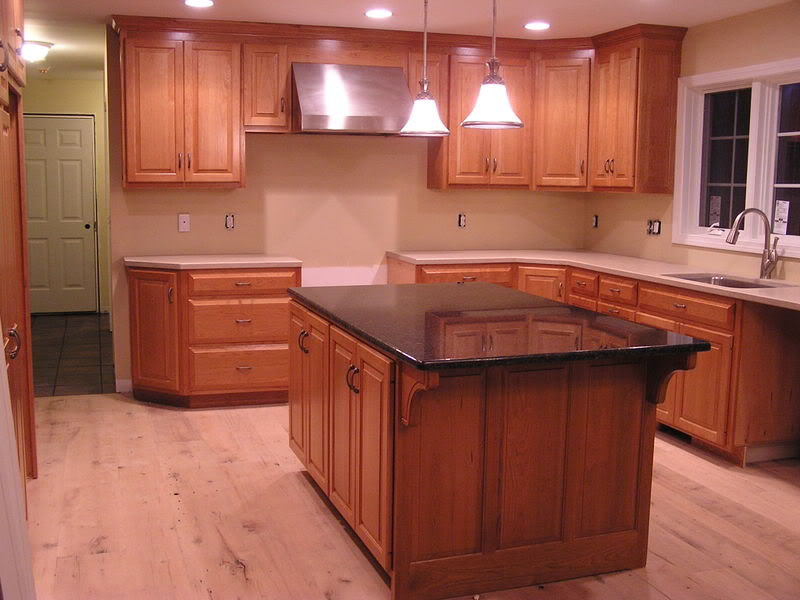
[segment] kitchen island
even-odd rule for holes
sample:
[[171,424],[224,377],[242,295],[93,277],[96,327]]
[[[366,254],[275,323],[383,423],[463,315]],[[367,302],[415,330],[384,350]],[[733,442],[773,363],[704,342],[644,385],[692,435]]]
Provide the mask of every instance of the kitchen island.
[[693,367],[696,352],[709,350],[708,343],[489,284],[473,283],[290,289],[290,444],[318,486],[391,578],[393,599],[437,599],[546,582],[644,566],[646,559],[656,404],[661,403],[671,373]]

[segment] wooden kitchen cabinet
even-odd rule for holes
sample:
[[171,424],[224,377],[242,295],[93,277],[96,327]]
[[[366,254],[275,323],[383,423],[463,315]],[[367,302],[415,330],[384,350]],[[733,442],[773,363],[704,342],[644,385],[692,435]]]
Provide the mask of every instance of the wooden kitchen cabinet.
[[4,56],[0,56],[0,61],[7,60],[7,74],[14,79],[19,86],[26,86],[26,65],[20,54],[21,49],[24,38],[24,0],[0,0],[0,39],[6,52],[0,51]]
[[484,316],[471,317],[439,315],[432,315],[431,330],[435,332],[433,344],[437,349],[439,355],[452,359],[463,358],[517,355],[526,353],[529,343],[529,325],[526,319],[509,319],[489,320]]
[[462,265],[427,265],[419,267],[416,276],[416,283],[462,283],[479,282],[493,283],[507,287],[513,287],[513,268],[506,264],[466,264]]
[[566,301],[565,287],[566,285],[566,275],[567,269],[563,267],[541,266],[519,266],[517,272],[517,289],[535,295],[562,302]]
[[584,188],[587,182],[591,51],[556,54],[540,54],[536,56],[534,66],[535,71],[533,135],[534,143],[534,185],[538,188]]
[[448,183],[481,186],[499,185],[508,186],[529,186],[531,181],[531,141],[530,137],[531,69],[529,59],[507,58],[501,60],[500,74],[506,82],[512,107],[523,122],[524,127],[519,129],[495,130],[466,128],[459,126],[475,105],[481,84],[487,73],[486,57],[453,55],[450,64],[450,121]]
[[288,56],[288,46],[284,44],[264,44],[244,43],[243,48],[243,120],[245,131],[289,132],[290,127],[291,111],[290,78]]
[[226,42],[177,41],[173,39],[127,37],[124,42],[124,116],[125,184],[236,184],[242,181],[243,141],[241,110],[241,44]]

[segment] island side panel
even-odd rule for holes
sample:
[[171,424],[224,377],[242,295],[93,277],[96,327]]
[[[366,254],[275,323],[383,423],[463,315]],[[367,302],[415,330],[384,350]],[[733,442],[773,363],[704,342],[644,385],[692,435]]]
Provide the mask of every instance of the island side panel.
[[597,361],[525,365],[440,373],[438,388],[419,388],[408,408],[398,405],[397,414],[408,411],[408,427],[397,419],[395,457],[395,522],[393,596],[396,600],[443,598],[552,581],[643,566],[646,556],[653,441],[655,429],[655,405],[646,401],[647,366],[642,363]]

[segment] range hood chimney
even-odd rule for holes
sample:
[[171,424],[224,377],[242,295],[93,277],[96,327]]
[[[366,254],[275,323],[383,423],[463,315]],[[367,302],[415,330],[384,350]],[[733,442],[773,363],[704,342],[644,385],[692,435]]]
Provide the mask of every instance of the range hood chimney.
[[391,67],[328,64],[292,63],[293,92],[293,131],[309,133],[332,133],[374,135],[397,135],[410,116],[413,103],[405,74],[400,67]]

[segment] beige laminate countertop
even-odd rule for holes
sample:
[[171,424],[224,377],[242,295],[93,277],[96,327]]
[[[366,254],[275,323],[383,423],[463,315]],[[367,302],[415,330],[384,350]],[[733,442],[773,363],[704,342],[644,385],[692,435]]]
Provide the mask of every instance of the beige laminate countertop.
[[800,310],[800,285],[773,280],[782,286],[771,288],[730,288],[673,278],[664,274],[708,273],[707,270],[680,264],[647,260],[638,258],[579,250],[571,251],[536,250],[489,250],[485,251],[433,251],[387,252],[387,256],[415,265],[513,263],[550,264],[584,268],[615,275],[624,276],[671,286],[795,310]]
[[124,257],[124,264],[129,267],[152,268],[158,268],[176,270],[206,269],[245,268],[277,268],[302,267],[302,261],[293,257],[250,254],[241,254],[237,255],[176,255],[142,256]]

